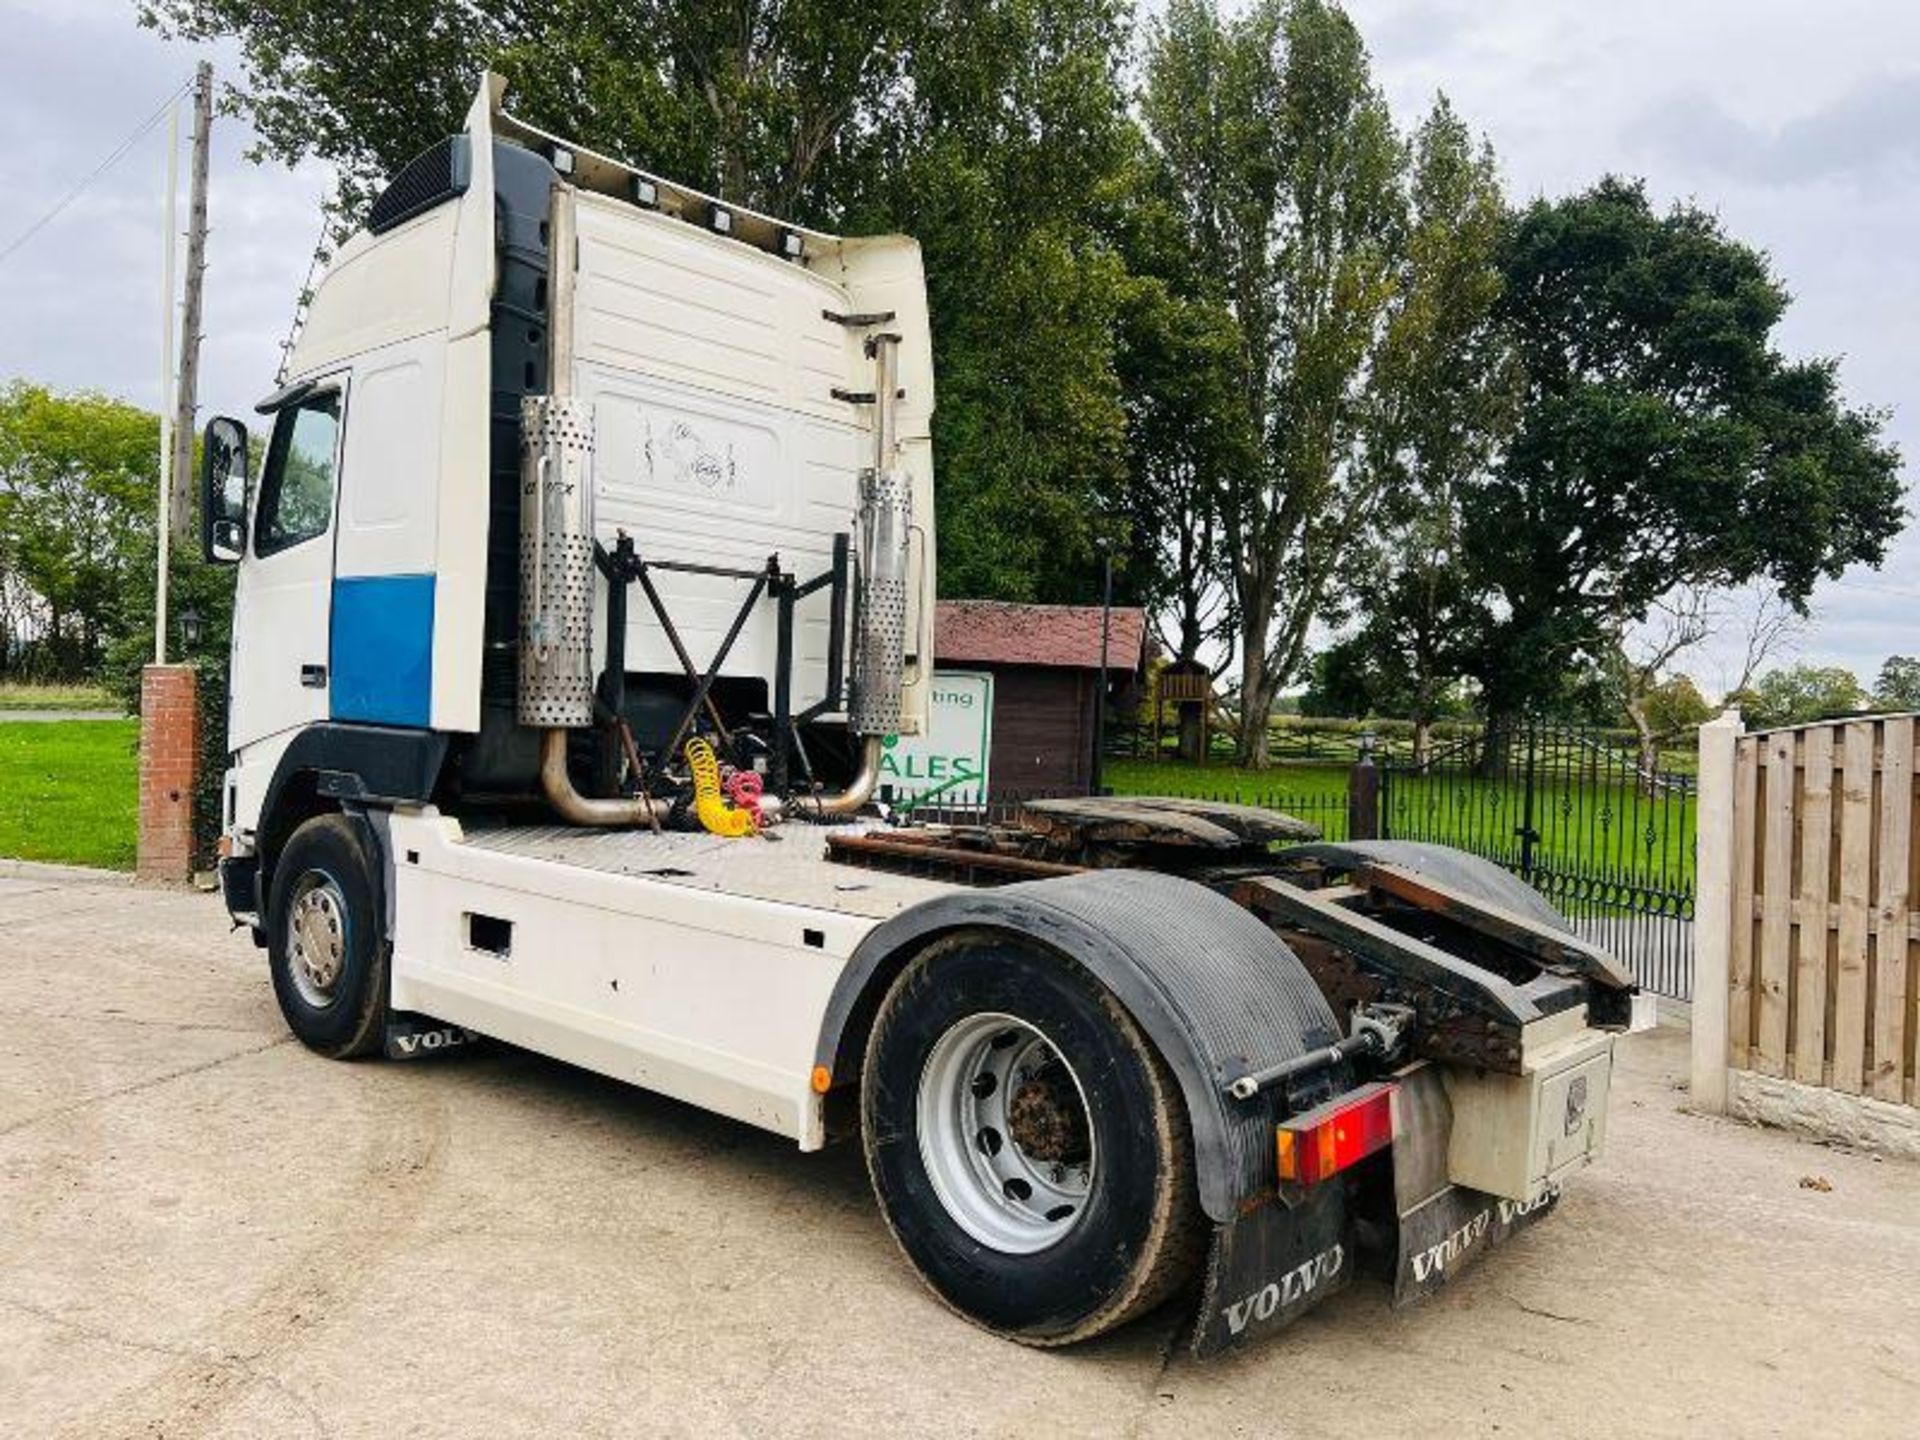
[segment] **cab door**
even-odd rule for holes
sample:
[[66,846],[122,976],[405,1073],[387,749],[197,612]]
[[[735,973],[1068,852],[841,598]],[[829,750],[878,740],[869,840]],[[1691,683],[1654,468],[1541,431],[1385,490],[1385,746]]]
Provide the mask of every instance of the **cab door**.
[[240,568],[235,597],[229,742],[235,751],[257,740],[328,718],[330,704],[329,635],[339,468],[346,402],[345,376],[318,381],[313,389],[277,411],[260,484],[245,562]]

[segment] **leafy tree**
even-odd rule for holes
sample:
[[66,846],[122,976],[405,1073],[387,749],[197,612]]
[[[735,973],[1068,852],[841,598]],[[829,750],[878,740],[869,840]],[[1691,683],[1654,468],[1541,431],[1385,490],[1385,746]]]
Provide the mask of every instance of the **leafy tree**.
[[1307,684],[1299,698],[1299,713],[1310,718],[1360,719],[1383,710],[1393,714],[1399,708],[1390,702],[1383,708],[1379,701],[1381,686],[1375,663],[1377,658],[1363,636],[1353,636],[1318,650],[1309,663]]
[[1853,673],[1844,667],[1801,664],[1768,671],[1751,688],[1728,696],[1728,702],[1740,706],[1748,723],[1760,728],[1800,724],[1854,713],[1864,708],[1868,698]]
[[340,213],[351,223],[400,164],[459,124],[482,68],[507,76],[517,109],[592,147],[799,222],[855,233],[908,230],[924,245],[940,396],[935,422],[943,590],[1016,599],[1085,600],[1096,591],[1094,542],[1125,481],[1125,420],[1115,358],[1127,273],[1103,235],[1125,169],[1127,125],[1118,71],[1126,40],[1125,0],[880,0],[852,7],[835,0],[553,0],[392,0],[375,8],[298,0],[138,0],[142,18],[171,35],[239,39],[247,71],[225,100],[257,127],[264,155],[289,161],[315,154],[341,167]]
[[1883,663],[1874,688],[1873,700],[1882,709],[1898,711],[1920,711],[1920,658],[1893,654]]
[[1238,368],[1248,431],[1259,440],[1256,460],[1227,477],[1220,526],[1234,589],[1241,651],[1240,759],[1246,764],[1265,763],[1269,716],[1278,690],[1302,667],[1311,628],[1372,512],[1385,473],[1359,462],[1359,437],[1373,356],[1392,296],[1403,212],[1403,153],[1358,34],[1345,13],[1325,0],[1266,0],[1241,18],[1224,20],[1209,0],[1175,0],[1149,42],[1142,110],[1154,142],[1182,184],[1186,221],[1217,294],[1236,319],[1241,352]]
[[1515,420],[1516,381],[1510,348],[1493,315],[1502,289],[1496,254],[1507,212],[1491,149],[1476,141],[1442,95],[1415,136],[1411,182],[1413,214],[1400,281],[1401,299],[1391,315],[1378,363],[1366,440],[1369,460],[1386,479],[1382,533],[1356,568],[1354,583],[1366,620],[1360,635],[1376,677],[1390,677],[1396,713],[1413,719],[1415,758],[1428,754],[1430,727],[1446,694],[1470,664],[1472,623],[1479,597],[1465,568],[1461,544],[1460,487],[1490,463]]
[[1683,673],[1657,683],[1646,695],[1645,709],[1649,725],[1657,735],[1675,736],[1693,731],[1713,718],[1718,711],[1705,697],[1691,678]]
[[18,379],[0,390],[0,587],[26,613],[13,616],[13,634],[0,633],[0,668],[30,652],[45,678],[79,679],[92,673],[131,593],[139,589],[138,540],[153,525],[158,454],[158,417],[95,392],[62,395]]
[[1463,486],[1466,552],[1490,599],[1480,618],[1477,668],[1495,724],[1551,691],[1566,666],[1601,655],[1608,638],[1679,584],[1723,588],[1766,576],[1792,601],[1802,602],[1816,580],[1858,560],[1876,564],[1901,523],[1899,456],[1882,438],[1883,414],[1847,408],[1839,396],[1835,361],[1787,362],[1770,343],[1788,298],[1759,253],[1726,237],[1712,216],[1686,205],[1657,216],[1638,185],[1610,178],[1583,194],[1533,204],[1515,222],[1502,250],[1506,285],[1499,313],[1518,350],[1524,378],[1522,419],[1501,461]]
[[[1241,399],[1238,334],[1231,313],[1212,296],[1201,257],[1181,218],[1180,177],[1137,138],[1127,202],[1120,211],[1116,243],[1132,278],[1118,336],[1117,367],[1127,421],[1127,484],[1122,505],[1126,539],[1124,577],[1130,599],[1161,619],[1161,638],[1179,670],[1220,677],[1235,658],[1236,620],[1232,590],[1223,573],[1220,500],[1232,475],[1258,458]],[[1180,754],[1186,759],[1200,761],[1200,701],[1180,705]]]

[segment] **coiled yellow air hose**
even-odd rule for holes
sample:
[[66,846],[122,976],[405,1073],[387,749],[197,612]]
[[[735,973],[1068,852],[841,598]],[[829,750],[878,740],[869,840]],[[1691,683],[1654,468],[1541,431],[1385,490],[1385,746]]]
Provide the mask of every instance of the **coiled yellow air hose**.
[[710,833],[731,838],[738,838],[753,834],[757,829],[757,813],[730,805],[722,795],[718,761],[710,744],[704,739],[696,737],[687,742],[685,752],[694,780],[696,815],[703,828]]

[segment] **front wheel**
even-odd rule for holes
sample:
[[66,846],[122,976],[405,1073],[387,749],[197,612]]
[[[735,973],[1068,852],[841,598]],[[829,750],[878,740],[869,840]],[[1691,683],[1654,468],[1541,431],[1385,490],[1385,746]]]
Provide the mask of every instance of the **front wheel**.
[[269,964],[276,997],[289,1029],[308,1047],[337,1059],[368,1055],[383,1044],[388,992],[388,948],[382,930],[376,877],[377,847],[363,824],[343,815],[331,814],[310,818],[293,833],[274,866],[268,916]]
[[968,932],[940,941],[910,963],[883,1001],[868,1048],[863,1078],[863,1134],[870,1176],[893,1235],[922,1277],[950,1306],[975,1323],[1030,1345],[1062,1345],[1101,1334],[1167,1299],[1192,1275],[1204,1243],[1186,1112],[1174,1080],[1158,1053],[1111,993],[1075,964],[1022,941],[992,932]]

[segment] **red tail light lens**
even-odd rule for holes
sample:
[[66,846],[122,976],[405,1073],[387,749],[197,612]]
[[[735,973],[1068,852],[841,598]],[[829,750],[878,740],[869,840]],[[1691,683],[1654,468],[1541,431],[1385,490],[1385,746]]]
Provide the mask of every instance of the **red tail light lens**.
[[1351,1092],[1305,1114],[1291,1118],[1276,1128],[1278,1175],[1282,1182],[1312,1185],[1342,1171],[1393,1143],[1392,1083],[1376,1082]]

